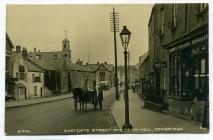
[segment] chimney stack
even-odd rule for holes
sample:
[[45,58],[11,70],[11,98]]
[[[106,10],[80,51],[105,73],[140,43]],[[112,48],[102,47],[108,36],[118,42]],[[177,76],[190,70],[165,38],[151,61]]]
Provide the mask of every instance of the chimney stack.
[[27,58],[28,54],[27,49],[24,47],[23,46],[22,53],[23,57],[26,58]]
[[16,46],[16,53],[21,53],[21,46]]
[[79,58],[76,62],[76,64],[83,65],[83,60],[82,62]]
[[107,62],[104,62],[105,65],[107,65]]
[[101,63],[97,62],[97,66],[98,65]]
[[36,52],[36,48],[34,48],[34,52]]

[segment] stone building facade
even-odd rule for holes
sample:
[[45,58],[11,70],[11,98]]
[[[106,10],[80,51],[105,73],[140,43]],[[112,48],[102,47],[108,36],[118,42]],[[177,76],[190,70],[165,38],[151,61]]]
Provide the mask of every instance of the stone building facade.
[[158,103],[159,107],[165,107],[163,109],[168,109],[168,113],[187,118],[196,118],[200,121],[204,120],[208,120],[208,90],[209,86],[208,77],[209,76],[208,67],[208,4],[204,3],[199,3],[195,4],[155,4],[153,7],[149,22],[149,71],[150,93],[147,99],[154,103]]

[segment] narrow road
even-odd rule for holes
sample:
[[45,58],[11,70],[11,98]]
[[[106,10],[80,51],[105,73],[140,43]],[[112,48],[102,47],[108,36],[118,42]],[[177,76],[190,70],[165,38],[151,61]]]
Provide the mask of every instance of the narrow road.
[[[56,101],[40,104],[25,106],[5,109],[5,133],[8,135],[31,135],[54,134],[56,135],[61,134],[78,134],[79,132],[84,133],[98,133],[92,130],[97,129],[112,129],[116,127],[115,123],[111,114],[111,107],[115,99],[114,91],[113,89],[108,91],[104,91],[103,111],[98,110],[94,111],[93,107],[90,103],[86,111],[79,111],[81,110],[75,111],[74,108],[73,99],[71,98]],[[105,133],[107,132],[102,132]]]

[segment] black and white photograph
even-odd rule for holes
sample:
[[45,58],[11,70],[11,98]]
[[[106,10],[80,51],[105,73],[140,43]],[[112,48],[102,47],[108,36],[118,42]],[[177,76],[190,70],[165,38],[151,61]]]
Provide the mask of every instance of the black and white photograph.
[[73,4],[6,4],[5,23],[5,52],[4,56],[5,62],[5,93],[1,96],[5,96],[4,119],[4,132],[6,136],[24,136],[57,135],[119,134],[208,134],[210,129],[209,82],[209,3],[198,3],[121,3]]

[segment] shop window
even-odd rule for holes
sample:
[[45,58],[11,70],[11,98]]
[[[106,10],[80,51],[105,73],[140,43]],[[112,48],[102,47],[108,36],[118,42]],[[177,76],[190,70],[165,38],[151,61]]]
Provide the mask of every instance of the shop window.
[[207,67],[208,67],[206,62],[207,60],[208,59],[204,56],[195,56],[194,62],[195,64],[194,69],[195,67],[194,73],[194,77],[195,83],[194,81],[195,91],[195,96],[196,96],[198,100],[204,100],[206,97],[208,93],[208,76]]
[[190,51],[188,50],[184,50],[184,51],[172,54],[170,54],[170,90],[171,94],[170,95],[177,98],[190,98],[192,94],[192,69],[193,65],[192,65],[190,56]]

